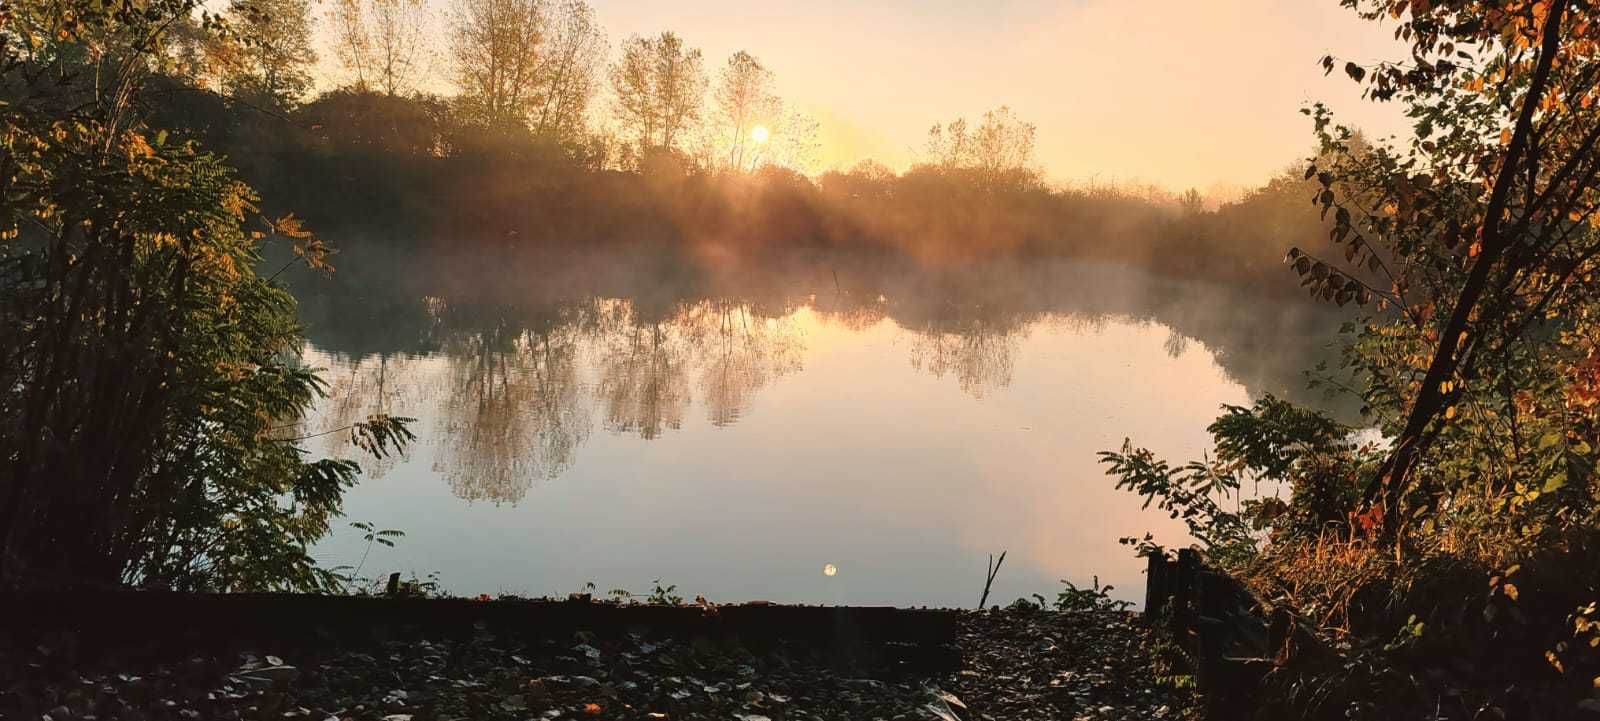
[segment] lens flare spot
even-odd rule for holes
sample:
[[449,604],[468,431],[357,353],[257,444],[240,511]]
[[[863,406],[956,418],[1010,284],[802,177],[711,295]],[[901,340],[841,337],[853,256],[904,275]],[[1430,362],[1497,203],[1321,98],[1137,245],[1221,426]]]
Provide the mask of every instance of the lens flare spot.
[[825,576],[832,577],[836,575],[838,571],[837,567],[831,563],[825,565],[823,568],[823,573]]

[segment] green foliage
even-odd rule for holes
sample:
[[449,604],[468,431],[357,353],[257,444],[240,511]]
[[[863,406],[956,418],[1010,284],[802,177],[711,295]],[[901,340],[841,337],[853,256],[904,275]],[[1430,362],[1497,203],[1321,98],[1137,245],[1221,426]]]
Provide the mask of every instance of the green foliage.
[[[247,232],[257,198],[220,159],[145,123],[136,104],[146,72],[162,63],[167,29],[194,11],[190,3],[153,3],[143,12],[101,12],[99,4],[27,5],[15,16],[36,41],[0,49],[6,91],[0,98],[0,159],[7,167],[0,212],[0,335],[9,339],[0,361],[0,583],[134,583],[190,590],[328,589],[338,580],[308,557],[307,546],[325,534],[359,468],[354,462],[309,458],[292,431],[324,386],[297,358],[302,344],[290,294],[255,272],[261,243],[272,237],[286,242],[312,268],[326,268],[327,248],[289,217]],[[375,417],[349,428],[357,445],[378,456],[393,452],[411,438],[403,419]],[[90,95],[78,77],[117,77],[118,85]],[[93,39],[105,52],[80,52]]]
[[647,603],[659,605],[682,605],[684,601],[683,597],[676,595],[676,585],[672,584],[662,587],[660,579],[654,579],[652,589],[646,598]]
[[[1376,458],[1374,449],[1361,447],[1353,439],[1354,431],[1319,412],[1299,408],[1268,395],[1249,408],[1224,406],[1225,413],[1208,427],[1215,444],[1215,455],[1177,467],[1126,440],[1120,452],[1101,452],[1101,461],[1108,466],[1107,473],[1117,477],[1117,487],[1138,494],[1171,517],[1183,520],[1191,535],[1214,561],[1233,567],[1254,557],[1269,533],[1312,537],[1330,528],[1342,528],[1359,498],[1360,485],[1352,479]],[[1143,554],[1159,552],[1157,546],[1143,546]]]
[[[622,604],[639,603],[654,605],[679,606],[685,604],[685,599],[681,596],[676,594],[676,585],[671,584],[663,586],[660,579],[654,579],[652,583],[652,589],[647,593],[635,593],[626,589],[618,588],[608,591],[606,595],[612,603]],[[594,590],[596,585],[592,582],[585,584],[584,595]]]
[[1109,593],[1115,588],[1110,585],[1101,586],[1096,575],[1090,587],[1081,588],[1066,579],[1060,580],[1064,587],[1059,593],[1054,604],[1056,610],[1065,612],[1076,611],[1106,611],[1125,612],[1135,604],[1131,602],[1112,598]]
[[[1287,660],[1270,680],[1285,706],[1309,717],[1566,718],[1592,690],[1600,659],[1593,630],[1594,552],[1600,533],[1600,482],[1594,471],[1600,436],[1600,356],[1595,324],[1600,313],[1600,119],[1600,34],[1592,3],[1575,0],[1524,2],[1344,0],[1366,19],[1392,21],[1411,52],[1404,62],[1342,63],[1343,71],[1374,100],[1400,102],[1417,132],[1408,144],[1370,143],[1319,105],[1308,108],[1321,146],[1304,173],[1310,202],[1329,221],[1327,254],[1292,248],[1286,259],[1313,297],[1359,308],[1338,373],[1319,381],[1354,392],[1388,449],[1358,448],[1346,430],[1293,409],[1258,407],[1243,416],[1232,411],[1212,427],[1220,463],[1263,481],[1289,484],[1293,494],[1281,502],[1228,512],[1206,498],[1206,488],[1238,489],[1232,481],[1214,482],[1209,461],[1177,470],[1129,450],[1107,456],[1124,485],[1189,518],[1211,561],[1245,578],[1266,604],[1307,622],[1322,650]],[[1239,526],[1266,530],[1264,536],[1240,535]],[[1330,55],[1322,63],[1330,74],[1342,65]]]

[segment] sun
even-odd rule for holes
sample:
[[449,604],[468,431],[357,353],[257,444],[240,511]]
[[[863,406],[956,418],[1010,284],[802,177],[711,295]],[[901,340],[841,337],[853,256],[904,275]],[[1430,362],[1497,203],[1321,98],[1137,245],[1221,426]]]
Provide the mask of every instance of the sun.
[[765,125],[756,125],[751,129],[750,136],[752,141],[757,144],[765,144],[770,139],[770,131]]

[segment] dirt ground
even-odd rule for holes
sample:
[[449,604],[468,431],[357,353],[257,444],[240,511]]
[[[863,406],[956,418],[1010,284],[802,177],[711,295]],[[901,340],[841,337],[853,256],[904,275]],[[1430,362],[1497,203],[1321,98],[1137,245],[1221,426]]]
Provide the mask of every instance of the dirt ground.
[[1044,719],[1193,719],[1196,699],[1189,693],[1159,682],[1152,670],[1151,643],[1134,615],[1109,611],[1051,612],[1023,611],[963,612],[953,641],[961,668],[929,672],[908,667],[838,668],[805,643],[786,642],[756,653],[734,641],[656,637],[644,632],[599,637],[582,631],[560,641],[502,637],[485,628],[457,638],[400,637],[359,647],[335,644],[320,650],[275,651],[270,645],[244,652],[138,664],[103,663],[91,670],[64,666],[47,645],[8,653],[0,670],[0,717],[57,721],[235,719],[426,721],[582,719],[721,719],[727,721],[922,719],[953,721]]

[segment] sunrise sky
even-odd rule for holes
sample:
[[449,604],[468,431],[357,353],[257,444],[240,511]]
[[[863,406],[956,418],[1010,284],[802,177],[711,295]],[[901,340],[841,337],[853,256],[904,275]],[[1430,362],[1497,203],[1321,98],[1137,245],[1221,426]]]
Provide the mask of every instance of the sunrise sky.
[[[1324,77],[1317,61],[1325,52],[1359,60],[1399,57],[1391,28],[1361,21],[1334,0],[973,0],[786,1],[716,0],[591,0],[614,50],[627,36],[673,30],[704,52],[707,71],[714,77],[730,53],[745,48],[775,72],[781,95],[819,120],[822,167],[843,167],[868,157],[900,169],[917,159],[930,125],[1006,105],[1038,127],[1037,158],[1047,177],[1059,182],[1155,183],[1169,188],[1218,191],[1254,185],[1309,151],[1310,123],[1298,110],[1316,99],[1330,103],[1343,118],[1381,136],[1406,128],[1394,109],[1365,103],[1347,78]],[[449,0],[433,0],[440,39],[446,35]],[[443,55],[435,63],[435,90],[448,91]]]

